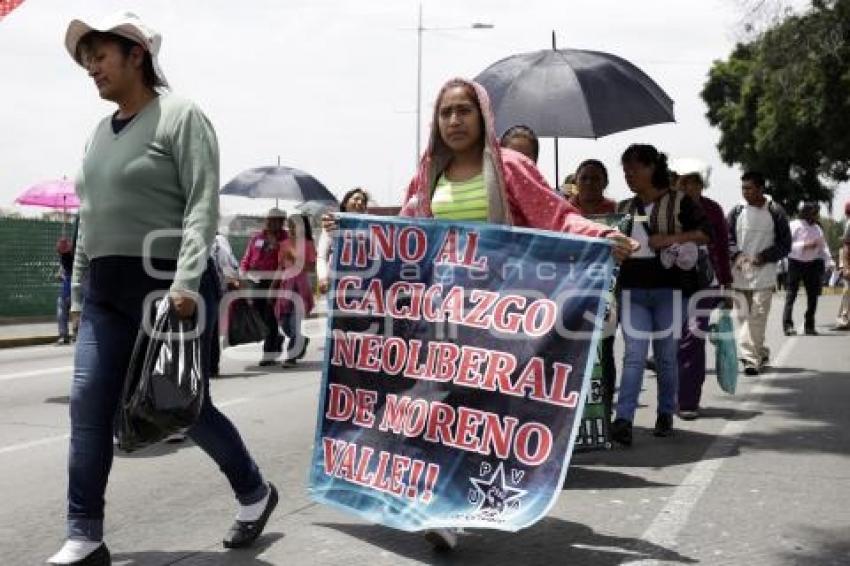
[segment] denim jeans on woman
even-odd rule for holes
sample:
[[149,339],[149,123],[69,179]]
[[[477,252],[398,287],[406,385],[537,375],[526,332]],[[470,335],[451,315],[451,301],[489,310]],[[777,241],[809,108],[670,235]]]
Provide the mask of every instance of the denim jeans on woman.
[[683,317],[688,301],[682,296],[681,291],[668,288],[651,289],[624,289],[620,298],[620,322],[625,344],[624,362],[617,404],[616,417],[633,422],[642,385],[648,351],[651,342],[657,368],[658,414],[674,414],[677,406],[678,376],[678,342],[681,334]]
[[[167,290],[170,280],[154,278],[145,272],[141,258],[112,256],[91,260],[84,292],[85,297],[76,349],[73,381],[70,398],[71,434],[69,460],[68,516],[68,536],[72,539],[100,541],[103,533],[104,495],[112,463],[114,421],[135,339],[140,326],[145,297],[150,293]],[[258,502],[265,497],[267,486],[233,424],[213,406],[207,386],[203,407],[197,423],[187,433],[218,465],[227,478],[239,502],[246,505]],[[217,307],[214,271],[209,265],[201,281],[200,293],[206,307],[206,325],[202,340],[208,340],[209,330],[216,321]],[[155,269],[174,272],[175,261],[152,260]],[[203,375],[208,386],[209,375],[208,358],[203,360]]]

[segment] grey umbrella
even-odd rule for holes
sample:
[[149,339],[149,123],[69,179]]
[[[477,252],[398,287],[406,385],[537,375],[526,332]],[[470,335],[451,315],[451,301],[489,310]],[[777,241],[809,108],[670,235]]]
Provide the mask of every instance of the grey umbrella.
[[270,166],[250,169],[240,173],[223,187],[220,194],[225,195],[242,196],[252,198],[268,198],[299,203],[312,202],[326,202],[330,204],[338,202],[335,196],[319,181],[307,173],[298,169],[284,166]]
[[675,121],[672,99],[646,74],[628,61],[609,53],[571,49],[552,49],[514,55],[498,61],[479,74],[475,80],[484,86],[490,97],[499,134],[515,124],[526,124],[540,137],[596,138],[617,132],[652,124]]

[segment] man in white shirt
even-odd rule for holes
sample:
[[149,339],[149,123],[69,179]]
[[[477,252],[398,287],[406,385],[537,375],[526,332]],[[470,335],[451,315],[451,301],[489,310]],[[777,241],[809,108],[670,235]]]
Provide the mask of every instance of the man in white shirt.
[[783,325],[786,336],[796,335],[793,319],[793,308],[801,283],[805,286],[807,298],[804,327],[806,335],[816,335],[815,322],[815,313],[823,282],[825,267],[825,258],[830,257],[823,231],[817,222],[819,207],[816,202],[802,202],[799,211],[799,217],[790,223],[792,239],[791,251],[788,256],[788,289],[786,297],[783,320]]
[[764,194],[765,180],[761,173],[750,171],[742,176],[742,192],[745,202],[734,207],[730,212],[728,222],[730,229],[730,257],[733,263],[733,287],[738,295],[746,302],[747,309],[737,309],[741,333],[739,337],[739,353],[746,375],[757,375],[769,359],[769,350],[764,346],[765,330],[776,280],[777,262],[790,252],[791,238],[787,217],[783,209]]

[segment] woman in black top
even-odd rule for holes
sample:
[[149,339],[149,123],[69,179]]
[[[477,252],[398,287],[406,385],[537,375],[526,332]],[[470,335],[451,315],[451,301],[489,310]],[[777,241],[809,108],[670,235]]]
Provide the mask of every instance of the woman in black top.
[[672,431],[672,416],[676,409],[678,381],[677,349],[687,305],[685,293],[695,277],[696,246],[708,243],[711,231],[701,209],[686,194],[670,190],[667,157],[651,145],[631,145],[621,158],[627,184],[636,196],[619,204],[618,210],[634,214],[631,237],[641,243],[641,249],[622,265],[619,282],[622,293],[620,300],[620,317],[625,343],[624,363],[612,435],[615,441],[629,446],[632,441],[632,423],[637,406],[649,345],[651,340],[658,371],[658,413],[654,432],[656,436],[668,436]]

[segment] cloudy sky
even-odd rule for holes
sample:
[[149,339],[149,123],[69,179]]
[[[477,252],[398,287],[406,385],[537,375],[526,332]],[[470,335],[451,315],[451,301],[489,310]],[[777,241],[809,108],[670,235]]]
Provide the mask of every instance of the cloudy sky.
[[[90,78],[66,54],[62,41],[68,22],[75,17],[96,19],[116,10],[133,10],[164,34],[160,62],[175,91],[197,101],[212,119],[220,140],[222,184],[245,168],[280,163],[308,170],[339,196],[354,185],[366,186],[381,205],[397,204],[415,166],[416,0],[180,0],[115,1],[111,0],[27,0],[0,23],[0,206],[7,207],[24,187],[43,179],[74,175],[81,159],[84,142],[99,118],[113,109],[98,97]],[[609,194],[618,199],[628,195],[617,160],[625,146],[636,141],[653,143],[674,157],[701,157],[713,166],[710,195],[727,207],[739,198],[738,172],[721,164],[715,146],[719,133],[706,125],[704,106],[698,95],[712,61],[728,54],[740,32],[741,13],[735,0],[644,0],[636,3],[611,0],[424,0],[424,26],[456,29],[426,31],[423,43],[423,141],[427,136],[433,97],[443,82],[454,75],[473,77],[490,64],[510,54],[550,47],[551,31],[557,32],[559,46],[607,51],[629,59],[656,80],[675,101],[677,123],[647,127],[591,141],[561,140],[560,161],[562,176],[584,158],[601,158],[613,172]],[[540,164],[546,178],[554,178],[552,140],[544,140]],[[494,24],[491,30],[461,29],[475,22]]]

